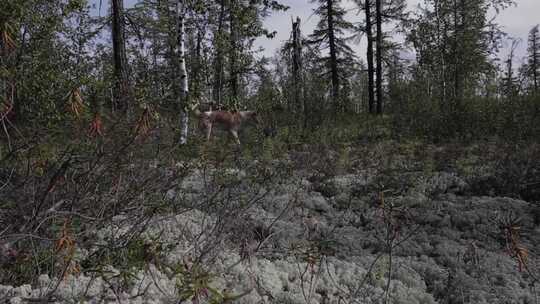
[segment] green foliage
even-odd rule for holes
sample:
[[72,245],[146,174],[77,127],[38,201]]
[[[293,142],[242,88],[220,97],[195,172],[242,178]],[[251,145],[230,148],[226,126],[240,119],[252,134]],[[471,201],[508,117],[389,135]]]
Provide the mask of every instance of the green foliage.
[[176,267],[175,271],[177,279],[177,287],[179,296],[181,301],[190,300],[194,303],[198,303],[203,299],[211,299],[211,301],[215,301],[223,297],[215,288],[211,287],[211,282],[213,278],[212,274],[206,271],[202,265],[196,263],[189,266],[180,262]]
[[9,259],[0,261],[0,284],[22,285],[34,281],[36,277],[42,273],[47,272],[52,273],[55,269],[55,264],[56,260],[54,251],[50,249],[39,249],[33,253],[27,252],[22,252],[14,251],[13,255],[9,255]]
[[172,270],[173,274],[176,278],[176,285],[178,296],[181,301],[191,300],[192,303],[198,303],[205,302],[211,304],[217,304],[230,303],[244,296],[249,292],[235,295],[225,290],[221,292],[212,286],[212,282],[216,275],[208,271],[200,263],[186,263],[180,262],[175,265]]
[[515,141],[532,139],[537,138],[540,133],[540,129],[535,122],[540,108],[540,104],[535,96],[516,96],[512,100],[492,98],[476,97],[467,100],[458,112],[446,112],[433,105],[430,100],[425,97],[418,97],[410,96],[408,103],[402,104],[394,109],[389,110],[392,114],[392,133],[408,137],[415,137],[437,142],[449,142],[455,140],[462,140],[469,141],[494,137]]
[[283,157],[287,150],[286,146],[280,138],[269,138],[264,140],[261,149],[262,150],[259,158],[264,161],[269,161]]
[[[533,144],[540,136],[540,100],[531,87],[536,46],[532,48],[526,68],[527,86],[506,97],[502,94],[497,67],[490,58],[501,31],[489,31],[488,11],[509,1],[464,1],[464,7],[452,7],[453,1],[439,1],[444,26],[463,25],[445,32],[433,24],[435,12],[425,8],[408,27],[408,38],[417,52],[418,61],[407,65],[389,43],[395,62],[385,62],[389,75],[386,114],[375,117],[365,114],[366,79],[363,64],[357,63],[345,32],[353,28],[345,19],[345,10],[336,7],[339,62],[343,108],[347,113],[333,113],[329,95],[328,58],[317,46],[328,44],[326,1],[316,1],[321,21],[304,50],[302,106],[294,103],[287,47],[272,60],[256,58],[255,38],[275,34],[263,26],[263,18],[271,11],[286,9],[276,1],[225,1],[223,11],[218,2],[190,1],[188,9],[188,65],[192,75],[199,68],[193,96],[205,95],[221,76],[225,87],[221,99],[230,110],[257,109],[263,119],[262,126],[246,130],[240,147],[220,135],[207,144],[197,133],[188,144],[178,148],[174,135],[178,130],[177,79],[175,63],[176,14],[166,1],[140,1],[129,13],[126,33],[128,56],[134,86],[134,117],[124,119],[116,115],[109,93],[114,84],[111,48],[103,39],[109,19],[93,17],[85,0],[33,1],[0,1],[0,116],[4,102],[14,103],[17,117],[0,134],[1,234],[35,234],[36,238],[22,238],[14,243],[15,254],[0,256],[0,283],[20,284],[34,282],[40,273],[59,275],[58,259],[47,240],[57,238],[62,226],[49,219],[69,213],[76,234],[81,236],[81,243],[91,242],[92,252],[80,262],[83,272],[98,272],[106,278],[117,279],[124,287],[132,285],[137,273],[152,263],[161,269],[169,267],[162,260],[175,245],[148,238],[137,232],[96,244],[85,235],[98,225],[108,225],[115,216],[130,214],[130,222],[145,223],[156,213],[177,212],[184,202],[170,207],[163,194],[177,186],[191,169],[215,169],[210,177],[216,188],[234,188],[236,196],[199,209],[224,218],[223,225],[236,225],[227,219],[245,214],[251,205],[245,185],[267,187],[292,176],[290,164],[296,151],[306,157],[301,168],[316,172],[310,178],[314,189],[328,197],[337,197],[342,190],[332,177],[366,168],[380,171],[374,184],[358,192],[366,197],[383,189],[403,194],[414,186],[414,177],[389,176],[394,171],[407,169],[399,157],[416,159],[413,169],[429,176],[447,166],[468,177],[473,194],[499,194],[536,200],[539,194],[527,192],[526,185],[537,183],[539,152]],[[213,288],[217,275],[203,262],[177,264],[173,270],[180,299],[221,303],[241,297]],[[464,142],[491,139],[520,144],[499,152],[506,157],[492,164],[489,181],[477,174],[482,149],[453,163],[445,157],[423,150],[426,142]],[[317,258],[336,253],[337,241],[325,237],[309,247]],[[145,136],[134,132],[142,108],[156,109],[160,116],[151,116]],[[103,117],[104,132],[90,137],[88,128],[97,113]],[[374,267],[373,280],[382,283],[389,262],[383,259]],[[263,137],[261,129],[267,126],[276,130],[274,137]],[[233,77],[238,77],[239,92],[232,92]],[[537,38],[537,28],[531,32],[531,45]],[[377,144],[373,152],[358,148]],[[397,147],[385,143],[397,141]],[[222,75],[214,71],[222,67]],[[108,271],[111,264],[117,271]]]
[[[157,239],[149,239],[139,236],[129,240],[120,247],[114,247],[104,246],[90,254],[83,260],[79,262],[82,267],[82,272],[96,272],[101,274],[106,277],[117,279],[125,287],[129,287],[135,279],[138,272],[142,269],[146,269],[151,263],[161,268],[165,256],[174,248],[174,244],[170,244],[161,242]],[[114,266],[114,271],[110,271],[110,266]]]

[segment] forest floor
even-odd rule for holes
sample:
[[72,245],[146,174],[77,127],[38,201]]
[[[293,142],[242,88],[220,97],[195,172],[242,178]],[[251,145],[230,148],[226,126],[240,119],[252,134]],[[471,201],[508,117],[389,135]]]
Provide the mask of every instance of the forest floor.
[[[172,157],[132,159],[120,169],[124,180],[134,180],[133,185],[126,183],[123,189],[145,186],[147,190],[124,198],[118,184],[101,177],[111,187],[102,201],[111,200],[102,213],[80,208],[87,218],[100,217],[108,221],[72,220],[57,224],[56,231],[60,236],[51,247],[55,257],[48,267],[41,266],[36,257],[10,256],[6,245],[2,256],[4,285],[0,285],[0,303],[20,303],[42,301],[61,303],[179,303],[183,300],[198,303],[539,303],[540,254],[540,147],[536,145],[516,145],[486,141],[467,144],[428,144],[411,141],[378,140],[335,145],[323,144],[296,144],[278,152],[252,153],[227,148],[206,146],[197,159],[177,160]],[[25,261],[41,271],[32,277],[24,277],[21,268]],[[263,150],[273,146],[265,142]]]

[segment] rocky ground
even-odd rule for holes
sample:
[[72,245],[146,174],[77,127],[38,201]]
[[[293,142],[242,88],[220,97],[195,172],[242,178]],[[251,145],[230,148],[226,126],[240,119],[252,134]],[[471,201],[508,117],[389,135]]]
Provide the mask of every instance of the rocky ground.
[[[359,147],[323,147],[301,146],[274,159],[247,159],[225,166],[208,163],[191,166],[188,173],[162,195],[164,201],[176,212],[159,212],[144,224],[145,229],[126,258],[134,260],[127,268],[112,264],[95,271],[90,265],[101,247],[114,239],[123,238],[142,223],[130,222],[128,214],[115,216],[110,226],[97,228],[88,238],[98,240],[88,246],[78,245],[72,262],[82,270],[68,273],[62,278],[42,274],[32,285],[0,286],[0,302],[23,303],[39,300],[60,303],[179,303],[183,301],[197,303],[514,303],[539,303],[539,271],[537,255],[540,250],[540,209],[533,177],[539,177],[538,164],[526,154],[513,160],[510,153],[505,158],[498,145],[478,144],[464,148],[383,142]],[[168,176],[176,168],[158,165],[153,168]]]

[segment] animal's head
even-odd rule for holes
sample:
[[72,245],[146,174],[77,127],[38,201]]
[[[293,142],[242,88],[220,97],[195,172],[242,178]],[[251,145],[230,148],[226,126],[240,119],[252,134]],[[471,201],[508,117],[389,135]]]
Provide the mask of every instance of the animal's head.
[[260,120],[258,115],[257,112],[253,111],[243,111],[241,112],[240,112],[242,117],[244,121],[257,125],[261,124],[260,123]]
[[253,111],[251,114],[251,119],[254,123],[258,125],[260,124],[260,120],[258,115],[257,112]]

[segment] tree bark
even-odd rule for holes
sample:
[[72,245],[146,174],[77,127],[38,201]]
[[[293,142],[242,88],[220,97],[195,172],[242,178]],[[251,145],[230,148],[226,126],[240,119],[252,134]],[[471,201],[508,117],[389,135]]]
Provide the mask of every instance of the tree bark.
[[463,51],[460,45],[462,43],[466,25],[465,23],[466,11],[465,2],[461,0],[458,6],[458,0],[455,0],[453,9],[454,27],[454,43],[453,47],[454,73],[454,114],[458,114],[457,112],[461,107],[463,96],[463,79],[465,78],[462,71],[462,59],[464,55]]
[[189,105],[187,101],[189,92],[188,85],[188,77],[185,56],[185,30],[184,26],[185,8],[185,4],[183,0],[178,0],[177,5],[177,14],[178,22],[177,29],[178,39],[177,41],[178,45],[179,77],[180,75],[179,84],[179,102],[181,107],[180,112],[180,144],[182,145],[187,143],[188,137],[188,131],[189,119],[187,106]]
[[199,26],[197,30],[196,36],[194,58],[193,62],[191,79],[192,85],[191,93],[194,98],[199,98],[201,94],[201,73],[203,65],[202,54],[202,49],[203,41],[205,30],[205,26]]
[[214,100],[218,105],[222,104],[223,78],[224,78],[223,71],[223,30],[225,18],[225,0],[220,0],[220,12],[219,16],[217,32],[214,38],[214,42],[216,49],[216,53],[214,61],[214,77],[213,96]]
[[298,16],[296,22],[292,22],[293,40],[293,75],[295,92],[295,105],[299,114],[305,106],[302,102],[302,91],[301,64],[301,55],[302,51],[301,40],[300,24],[301,20]]
[[123,0],[112,0],[112,35],[113,45],[114,67],[114,75],[115,79],[114,92],[114,107],[125,114],[130,113],[130,86],[125,43],[124,20],[124,13]]
[[377,31],[376,36],[377,40],[376,51],[376,84],[377,106],[377,114],[382,114],[383,104],[382,77],[382,44],[383,40],[382,23],[382,0],[376,0],[376,25]]
[[335,110],[337,111],[339,107],[339,76],[338,72],[337,51],[335,38],[334,27],[334,19],[333,0],[327,0],[327,11],[328,33],[330,53],[330,62],[332,85],[332,93]]
[[[444,109],[446,105],[447,94],[446,71],[446,62],[445,58],[446,54],[446,43],[444,43],[442,38],[443,34],[441,15],[441,11],[440,0],[436,0],[434,4],[434,8],[436,16],[437,32],[437,45],[439,49],[440,63],[440,77],[441,87],[442,93],[441,91],[440,109]],[[446,29],[444,29],[444,33],[446,33]]]
[[506,83],[506,87],[508,96],[514,96],[517,92],[514,85],[515,83],[515,79],[513,71],[514,71],[513,64],[515,49],[517,48],[519,41],[514,39],[511,46],[506,63],[507,70],[506,72],[507,76]]
[[238,62],[238,31],[236,19],[236,9],[237,9],[235,0],[230,0],[230,12],[229,16],[230,36],[230,71],[229,84],[231,92],[231,96],[233,99],[234,104],[233,106],[234,110],[237,110],[238,86],[238,70],[237,66]]
[[540,41],[539,32],[539,26],[537,25],[531,32],[531,47],[532,51],[531,54],[532,58],[531,59],[532,67],[531,67],[533,75],[534,91],[536,93],[538,93],[539,86],[538,83],[538,78],[539,62],[538,62],[540,55],[540,45],[538,45],[539,41]]
[[370,0],[365,0],[365,11],[366,25],[367,47],[367,52],[366,57],[367,55],[368,75],[368,105],[369,113],[374,113],[374,102],[375,98],[374,91],[374,75],[373,52],[373,41],[372,26],[371,5]]

